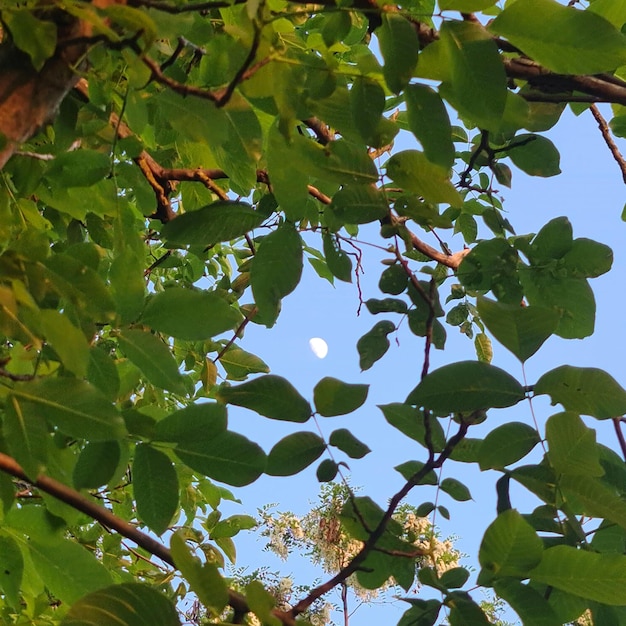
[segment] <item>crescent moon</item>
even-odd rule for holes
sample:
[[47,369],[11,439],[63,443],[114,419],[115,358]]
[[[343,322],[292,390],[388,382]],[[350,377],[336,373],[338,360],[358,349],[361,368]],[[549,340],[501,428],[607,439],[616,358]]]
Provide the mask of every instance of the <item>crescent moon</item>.
[[323,339],[315,337],[310,339],[309,342],[310,349],[317,358],[321,359],[325,358],[328,352],[328,345]]

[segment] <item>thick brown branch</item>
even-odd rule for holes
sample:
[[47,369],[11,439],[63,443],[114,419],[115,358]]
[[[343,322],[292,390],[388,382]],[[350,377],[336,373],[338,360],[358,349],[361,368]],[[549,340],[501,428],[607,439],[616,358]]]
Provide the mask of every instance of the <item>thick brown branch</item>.
[[18,463],[10,456],[0,453],[0,470],[21,480],[29,482],[41,490],[51,495],[79,511],[87,515],[106,527],[115,530],[141,547],[170,565],[175,567],[170,551],[160,543],[130,524],[116,516],[105,508],[93,502],[78,492],[52,478],[42,475],[35,480],[29,478]]
[[[31,484],[90,517],[105,527],[116,531],[151,554],[159,558],[172,567],[176,567],[172,556],[168,548],[134,526],[118,517],[105,508],[95,503],[73,489],[45,475],[41,475],[35,480],[29,478],[19,464],[10,456],[0,452],[0,471]],[[241,595],[233,591],[229,591],[229,604],[236,612],[247,613],[249,609],[245,600]],[[280,611],[274,611],[275,616],[286,626],[291,626],[294,622],[291,616]]]
[[613,157],[617,163],[620,169],[624,183],[626,184],[626,161],[620,151],[612,136],[608,124],[594,103],[590,108],[592,114],[598,125],[603,138]]

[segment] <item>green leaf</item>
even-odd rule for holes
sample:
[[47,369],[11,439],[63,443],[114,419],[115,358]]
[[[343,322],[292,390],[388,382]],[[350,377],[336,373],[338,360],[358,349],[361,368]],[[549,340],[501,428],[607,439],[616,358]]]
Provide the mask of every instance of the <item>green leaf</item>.
[[65,603],[72,604],[86,594],[111,584],[111,574],[97,558],[89,551],[74,541],[57,538],[51,541],[41,541],[35,537],[29,537],[28,546],[32,561],[39,575],[52,594]]
[[439,0],[439,5],[442,10],[454,10],[461,11],[465,13],[480,11],[496,4],[496,0]]
[[330,482],[334,480],[338,472],[338,464],[330,459],[324,459],[317,468],[316,475],[319,482]]
[[375,31],[378,37],[381,54],[385,62],[383,68],[383,75],[390,90],[395,93],[400,93],[410,80],[417,64],[419,45],[417,34],[412,24],[398,13],[384,12],[381,16],[383,24]]
[[145,269],[143,259],[129,247],[124,247],[116,256],[111,265],[109,272],[110,287],[117,311],[123,323],[131,323],[138,318],[144,305],[146,291],[144,273]]
[[385,106],[385,94],[383,88],[376,82],[370,79],[357,76],[350,91],[350,107],[354,123],[362,139],[369,145],[373,145],[377,143],[376,130],[380,122]]
[[586,279],[558,277],[549,269],[544,270],[531,268],[531,271],[519,272],[524,286],[524,291],[530,304],[553,308],[560,314],[560,321],[554,333],[564,338],[584,338],[591,335],[594,331],[596,306],[593,292]]
[[41,70],[46,61],[54,54],[57,42],[57,27],[53,21],[39,20],[28,8],[16,11],[2,10],[2,18],[10,33],[15,46],[28,54],[33,66],[37,71]]
[[182,214],[165,224],[161,233],[168,243],[174,245],[188,245],[207,246],[241,237],[261,224],[266,219],[264,215],[255,211],[250,205],[241,202],[219,201],[194,211]]
[[84,313],[100,321],[112,319],[115,311],[115,304],[110,292],[96,271],[81,261],[67,254],[59,253],[50,256],[45,262],[47,273],[47,278],[58,292],[68,299],[79,312]]
[[[424,423],[426,418],[422,410],[403,403],[393,403],[385,405],[378,406],[382,411],[387,422],[402,432],[402,433],[426,447],[426,428]],[[444,448],[446,439],[445,434],[439,420],[429,415],[429,427],[431,442],[434,452],[441,452]]]
[[348,224],[363,224],[382,219],[389,214],[389,207],[384,194],[373,186],[353,185],[346,185],[334,195],[330,207],[338,221]]
[[539,350],[541,346],[556,329],[560,318],[556,311],[538,306],[529,306],[525,307],[497,302],[480,296],[477,302],[477,308],[482,320],[494,337],[516,356],[523,363]]
[[558,474],[585,475],[598,477],[604,475],[604,470],[600,464],[599,449],[596,443],[596,435],[595,430],[588,428],[577,414],[572,412],[565,412],[551,416],[546,423],[546,438],[549,448],[548,457],[553,468]]
[[402,300],[393,298],[376,299],[370,298],[364,303],[371,314],[393,312],[402,314],[407,313],[408,307],[406,302]]
[[336,239],[330,233],[324,233],[323,238],[323,248],[324,254],[328,268],[333,276],[345,282],[352,282],[352,262],[349,255],[341,249]]
[[182,444],[199,441],[207,443],[227,430],[227,412],[224,406],[215,402],[194,404],[174,412],[160,420],[157,424],[154,433],[154,440]]
[[210,338],[232,329],[241,321],[242,315],[215,292],[199,291],[177,287],[171,287],[151,297],[141,317],[141,322],[148,325],[154,329],[180,339],[191,340],[201,340]]
[[447,111],[439,95],[429,86],[418,84],[407,85],[405,94],[409,127],[422,146],[426,158],[432,163],[447,169],[452,167],[455,157],[455,149],[452,140],[452,130]]
[[15,609],[19,609],[21,600],[20,593],[24,570],[24,561],[22,553],[16,541],[12,537],[2,535],[0,538],[0,586],[9,605]]
[[216,565],[210,562],[203,563],[192,554],[183,537],[181,531],[177,531],[171,536],[170,547],[175,564],[194,593],[203,605],[212,608],[218,613],[222,611],[228,602],[228,591],[226,583],[220,574]]
[[41,310],[39,314],[39,321],[46,340],[59,356],[65,368],[79,378],[86,377],[90,358],[90,349],[83,332],[71,323],[67,316],[55,310]]
[[367,185],[378,182],[379,175],[375,165],[364,146],[351,143],[344,139],[334,140],[323,146],[299,135],[293,137],[294,147],[298,148],[298,154],[299,158],[296,165],[302,171],[322,180],[343,185],[357,184]]
[[357,343],[357,348],[360,358],[359,364],[362,371],[368,369],[387,352],[390,344],[387,336],[396,329],[395,325],[389,321],[385,320],[375,324],[373,328],[360,338]]
[[397,626],[434,626],[437,620],[442,605],[440,601],[434,600],[422,600],[418,598],[411,598],[410,603],[414,605],[403,614]]
[[304,218],[308,195],[307,186],[309,178],[308,174],[297,167],[299,152],[295,146],[288,142],[278,128],[278,123],[270,128],[267,153],[268,174],[272,184],[272,189],[278,203],[283,210],[287,219],[294,221]]
[[482,25],[468,21],[459,22],[445,20],[440,31],[440,37],[451,66],[451,75],[440,87],[440,94],[458,110],[462,117],[466,117],[481,128],[499,130],[507,98],[507,81],[502,61],[495,42]]
[[378,284],[379,288],[382,292],[394,295],[398,295],[404,292],[408,286],[408,274],[401,264],[393,264],[386,268],[382,273]]
[[158,387],[177,393],[185,394],[185,387],[176,362],[169,347],[155,335],[149,332],[136,329],[121,331],[118,336],[119,345],[125,354],[142,372],[150,383]]
[[114,441],[88,443],[81,451],[73,471],[73,482],[76,489],[95,489],[108,483],[114,475],[120,461],[121,455],[120,447],[118,443]]
[[253,517],[246,515],[234,515],[224,519],[219,520],[210,530],[210,538],[214,540],[227,537],[233,537],[243,530],[248,530],[256,528],[258,524],[257,520]]
[[48,454],[49,427],[42,410],[32,410],[27,403],[21,402],[16,397],[10,397],[6,405],[3,419],[2,432],[10,453],[23,468],[27,476],[35,480],[45,465]]
[[317,413],[325,417],[329,417],[348,414],[354,411],[364,404],[368,395],[369,385],[361,384],[349,384],[331,377],[325,377],[317,383],[314,389],[314,401]]
[[300,472],[318,459],[325,449],[324,441],[317,434],[310,432],[302,431],[286,436],[275,444],[268,455],[266,473],[275,476],[289,476]]
[[245,588],[247,602],[250,608],[256,615],[261,623],[268,626],[280,626],[280,621],[276,617],[272,615],[272,610],[276,604],[276,600],[272,594],[267,590],[259,580],[252,580]]
[[552,370],[541,376],[534,388],[534,393],[538,395],[549,394],[553,405],[561,403],[566,411],[593,416],[599,419],[604,419],[622,416],[626,411],[626,391],[607,373],[602,370],[594,368],[581,368],[565,365]]
[[108,398],[113,400],[117,397],[120,386],[120,380],[118,371],[113,360],[105,350],[97,346],[92,346],[90,350],[90,358],[87,371],[87,377],[88,381]]
[[532,176],[549,177],[557,175],[561,173],[559,152],[551,141],[545,137],[533,134],[521,134],[514,137],[511,143],[513,147],[508,148],[506,153],[517,167],[526,173]]
[[272,327],[278,318],[281,300],[295,289],[300,281],[303,266],[302,253],[302,239],[292,224],[284,223],[276,230],[265,237],[262,241],[254,257],[250,273],[250,282],[254,299],[264,323],[268,327]]
[[563,545],[559,545],[545,550],[541,563],[529,573],[532,581],[545,584],[586,599],[593,600],[604,604],[620,606],[624,604],[624,598],[623,591],[626,584],[626,556],[609,554],[599,554]]
[[478,333],[474,340],[474,345],[477,357],[480,362],[491,363],[493,356],[493,350],[491,341],[488,335],[484,333]]
[[172,463],[167,455],[149,445],[139,443],[135,449],[135,455],[132,468],[133,490],[138,516],[155,534],[162,535],[168,527],[178,507],[179,497],[179,490],[177,474]]
[[562,622],[544,596],[535,589],[514,579],[502,579],[494,582],[494,590],[498,596],[507,602],[515,611],[521,619],[525,626],[562,626]]
[[470,577],[470,572],[466,569],[462,567],[454,567],[441,573],[440,582],[449,589],[456,588],[462,588]]
[[202,432],[194,439],[186,439],[178,444],[174,451],[181,461],[193,470],[216,480],[235,486],[242,486],[252,483],[266,470],[266,456],[261,447],[240,434],[229,431],[225,431],[213,437],[206,437]]
[[601,275],[609,271],[612,265],[613,259],[613,252],[609,247],[600,243],[584,238],[578,238],[573,241],[570,249],[563,257],[564,266],[570,275],[577,277],[593,278]]
[[472,498],[470,491],[464,484],[457,480],[452,478],[444,478],[439,485],[441,490],[451,496],[454,500],[463,501],[471,500]]
[[160,591],[145,584],[135,583],[126,583],[108,587],[90,594],[75,602],[61,622],[61,626],[91,626],[96,623],[100,626],[181,626],[174,604]]
[[66,187],[88,187],[98,183],[107,176],[111,168],[111,160],[108,154],[87,149],[80,149],[61,153],[56,157],[47,173],[47,177],[54,180],[55,184]]
[[444,414],[455,412],[469,413],[479,410],[512,406],[525,398],[524,389],[511,375],[499,368],[483,362],[473,361],[463,361],[444,366],[428,374],[409,395],[406,402]]
[[422,152],[415,150],[404,150],[393,155],[386,163],[387,175],[397,184],[407,191],[411,191],[423,197],[426,201],[434,203],[447,203],[456,207],[461,206],[463,202],[459,193],[451,182],[449,168],[445,168],[430,162]]
[[492,469],[502,469],[518,461],[528,454],[541,440],[536,430],[527,424],[516,422],[509,422],[499,426],[489,433],[481,443],[478,452],[478,461],[481,470]]
[[93,441],[103,441],[121,439],[125,434],[124,422],[118,411],[97,389],[86,382],[70,378],[46,378],[16,385],[11,391],[15,408],[19,405],[19,409],[26,420],[38,418],[32,416],[43,414],[49,422],[68,435]]
[[255,355],[245,351],[237,346],[233,346],[220,357],[219,361],[226,371],[228,379],[233,380],[245,380],[250,374],[259,373],[269,373],[269,368],[265,362]]
[[479,242],[463,260],[458,270],[457,275],[462,284],[466,289],[474,291],[492,291],[498,300],[510,304],[519,305],[524,294],[518,273],[519,257],[517,252],[505,239],[493,239]]
[[457,591],[449,594],[445,602],[451,607],[448,616],[450,626],[487,626],[491,623],[479,605],[474,602],[469,595],[464,592]]
[[512,3],[491,23],[489,29],[494,33],[504,37],[536,62],[557,73],[564,74],[595,74],[613,70],[626,63],[626,39],[611,23],[590,11],[582,11],[561,5],[553,0],[527,0],[521,5]]
[[528,253],[533,265],[542,265],[556,259],[562,258],[565,254],[571,250],[573,243],[573,230],[572,225],[567,217],[562,216],[553,219],[543,226],[533,239],[530,246]]
[[329,440],[329,444],[340,449],[351,458],[358,459],[362,458],[370,452],[370,448],[354,436],[348,429],[342,428],[332,432]]
[[[415,475],[422,470],[425,465],[424,463],[417,461],[407,461],[393,468],[400,473],[407,481],[412,480]],[[438,485],[438,478],[434,471],[430,470],[424,476],[417,484]],[[434,508],[434,504],[431,509],[425,514],[428,515]]]
[[311,416],[312,410],[310,405],[286,379],[271,374],[262,376],[237,386],[222,385],[218,390],[217,399],[222,402],[244,407],[254,411],[268,418],[302,423],[307,421]]
[[500,514],[485,532],[479,551],[479,560],[482,570],[478,580],[485,578],[483,584],[488,584],[493,577],[498,578],[509,576],[518,577],[526,577],[529,571],[538,565],[542,558],[543,550],[543,544],[530,524],[514,509],[510,509]]
[[566,501],[573,496],[576,509],[580,509],[582,504],[582,511],[586,516],[600,518],[617,524],[626,529],[626,501],[611,488],[607,487],[603,482],[593,477],[582,475],[573,475],[565,474],[559,480],[559,485]]

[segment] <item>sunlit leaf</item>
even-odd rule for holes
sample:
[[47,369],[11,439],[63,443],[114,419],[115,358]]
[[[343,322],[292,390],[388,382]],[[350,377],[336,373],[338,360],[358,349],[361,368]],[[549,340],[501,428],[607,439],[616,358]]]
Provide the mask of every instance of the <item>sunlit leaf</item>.
[[540,564],[529,573],[531,580],[548,585],[584,598],[610,605],[624,605],[623,590],[626,583],[626,556],[609,554],[599,554],[565,545],[551,547],[545,551]]
[[599,419],[604,419],[622,416],[626,411],[626,391],[608,373],[596,368],[582,368],[564,365],[552,370],[541,376],[534,387],[535,394],[540,395],[545,394],[550,395],[553,405],[559,403],[568,411],[581,414],[590,415]]
[[46,419],[68,435],[95,441],[117,440],[125,434],[124,422],[116,408],[97,389],[86,382],[71,378],[46,378],[16,385],[12,390],[15,405],[27,420],[33,415],[45,415]]
[[555,330],[559,321],[559,316],[556,311],[537,306],[524,307],[497,302],[486,298],[478,298],[478,311],[482,320],[494,337],[523,362],[534,354]]
[[125,583],[118,585],[114,585],[88,595],[75,602],[61,622],[62,626],[89,626],[95,624],[102,626],[181,626],[174,604],[162,593],[149,585],[138,583]]
[[228,600],[228,592],[226,583],[220,574],[216,565],[209,562],[203,563],[192,554],[183,537],[182,533],[178,531],[171,536],[170,547],[176,566],[204,606],[211,607],[219,612],[224,608]]
[[479,561],[483,569],[480,576],[487,584],[491,578],[496,577],[514,576],[524,577],[541,562],[543,551],[543,545],[541,540],[533,529],[515,509],[509,509],[499,515],[495,521],[489,526],[482,540],[479,553]]
[[609,22],[591,11],[582,11],[564,6],[553,0],[527,0],[522,5],[511,3],[490,25],[490,31],[506,38],[513,44],[536,61],[554,72],[565,74],[594,74],[612,70],[626,63],[626,44],[624,36]]
[[572,412],[565,412],[551,416],[546,423],[546,438],[549,448],[548,457],[553,468],[559,473],[573,475],[586,475],[598,477],[605,473],[600,463],[599,448],[596,443],[596,435],[595,430],[588,428],[577,414]]
[[214,292],[200,291],[175,287],[171,287],[151,297],[141,317],[141,321],[156,330],[180,339],[195,340],[206,339],[212,337],[235,327],[242,317],[238,311],[229,305],[227,301]]
[[72,604],[86,594],[109,585],[112,580],[109,570],[89,551],[77,543],[68,539],[56,539],[50,542],[42,541],[32,537],[28,544],[30,555],[39,575],[51,592],[62,601]]

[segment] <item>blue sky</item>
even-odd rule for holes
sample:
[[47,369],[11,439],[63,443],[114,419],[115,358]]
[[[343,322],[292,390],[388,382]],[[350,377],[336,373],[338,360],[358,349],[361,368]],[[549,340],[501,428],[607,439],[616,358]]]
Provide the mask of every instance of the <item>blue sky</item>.
[[[402,478],[392,467],[407,460],[425,460],[424,450],[388,426],[376,405],[402,401],[419,380],[423,354],[423,340],[412,335],[405,324],[394,338],[388,353],[368,371],[360,373],[355,342],[385,315],[371,316],[364,306],[359,317],[356,285],[337,282],[333,288],[306,264],[303,279],[295,292],[284,300],[282,314],[272,330],[250,324],[241,346],[265,359],[274,374],[285,376],[309,400],[314,386],[322,378],[330,375],[350,383],[370,383],[369,399],[359,411],[341,418],[317,418],[326,437],[336,428],[347,427],[373,450],[365,459],[349,461],[351,484],[363,487],[363,493],[374,498],[381,506],[402,486]],[[588,112],[576,118],[567,110],[558,126],[548,133],[561,153],[561,175],[548,179],[530,177],[513,167],[513,189],[501,189],[506,213],[518,234],[536,232],[553,217],[567,215],[572,223],[575,237],[587,237],[611,246],[615,256],[613,268],[607,275],[591,281],[597,301],[596,333],[583,341],[552,338],[526,363],[527,384],[533,384],[542,373],[563,364],[600,367],[626,387],[626,375],[620,357],[625,344],[626,331],[621,323],[625,300],[622,290],[626,268],[624,249],[626,227],[620,218],[626,195],[619,170],[604,143],[592,117]],[[495,516],[495,472],[481,473],[471,465],[445,464],[443,475],[462,479],[472,492],[473,501],[458,504],[442,493],[439,502],[452,510],[450,523],[438,518],[443,535],[456,534],[458,549],[471,555],[465,564],[477,567],[476,557],[482,533]],[[244,502],[236,511],[254,514],[256,507],[271,501],[279,504],[279,509],[306,513],[318,490],[314,464],[299,476],[283,479],[266,477],[237,492]],[[266,450],[290,432],[315,428],[314,424],[287,424],[258,417],[250,411],[230,407],[230,428],[255,435]],[[243,537],[237,538],[239,565],[266,566],[294,574],[299,583],[311,583],[311,570],[305,564],[291,561],[286,567],[261,551],[262,542]],[[475,358],[473,343],[449,325],[446,350],[431,352],[431,369],[453,361]],[[364,260],[361,287],[364,299],[382,296],[377,286],[385,253],[363,245]],[[507,410],[491,411],[486,423],[470,431],[470,436],[480,436],[507,420],[533,423],[527,402]],[[351,626],[366,626],[383,617],[387,623],[394,623],[408,606],[401,603],[396,607],[364,607],[351,618]],[[495,342],[493,363],[523,381],[520,363]],[[598,429],[598,438],[611,447],[616,447],[612,424],[585,418],[586,424]],[[540,429],[551,414],[557,412],[544,397],[533,402]],[[322,337],[329,345],[329,354],[323,361],[314,356],[307,345],[311,337]],[[513,506],[528,513],[535,506],[533,499],[520,489],[513,491]],[[407,502],[415,505],[434,499],[432,488],[419,488],[411,493]],[[440,234],[454,252],[463,247],[462,237],[443,230]],[[363,230],[360,239],[380,243],[376,233]],[[418,235],[436,247],[435,238],[416,228]],[[447,294],[445,286],[441,291],[443,300]]]

